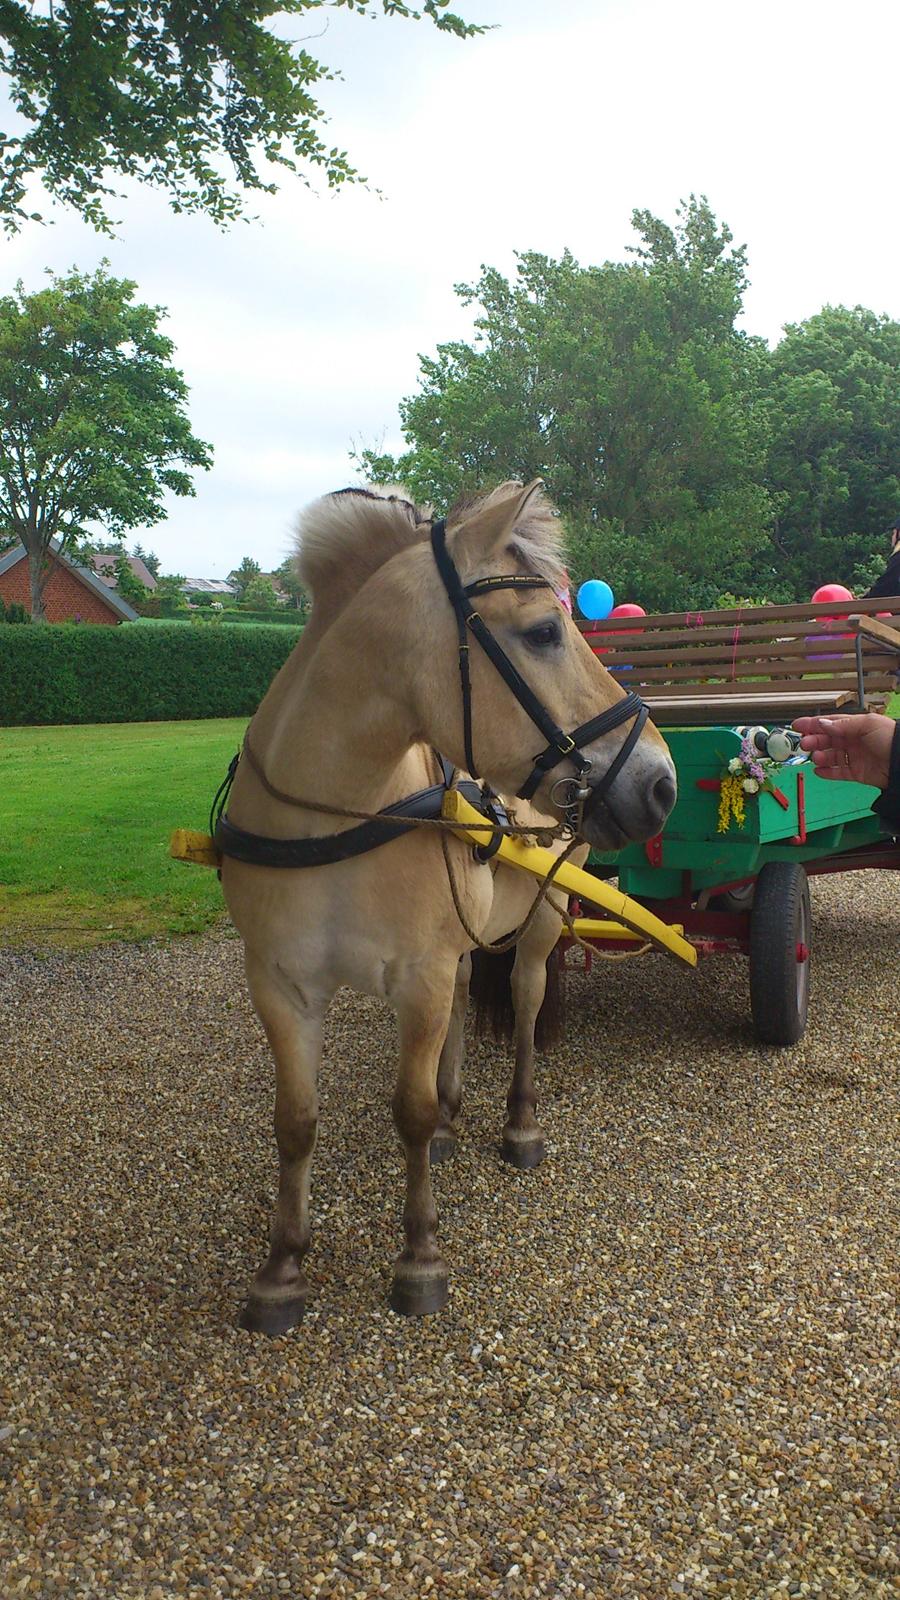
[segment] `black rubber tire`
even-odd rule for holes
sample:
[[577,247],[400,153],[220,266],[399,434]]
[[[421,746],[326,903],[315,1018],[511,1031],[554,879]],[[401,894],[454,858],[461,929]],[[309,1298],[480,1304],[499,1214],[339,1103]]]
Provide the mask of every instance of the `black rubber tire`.
[[757,878],[750,930],[750,989],[752,1018],[757,1036],[763,1043],[781,1046],[794,1044],[800,1039],[806,1027],[809,1002],[809,954],[802,963],[797,960],[798,945],[803,944],[809,952],[811,941],[811,918],[808,879],[801,863],[771,862],[763,867]]

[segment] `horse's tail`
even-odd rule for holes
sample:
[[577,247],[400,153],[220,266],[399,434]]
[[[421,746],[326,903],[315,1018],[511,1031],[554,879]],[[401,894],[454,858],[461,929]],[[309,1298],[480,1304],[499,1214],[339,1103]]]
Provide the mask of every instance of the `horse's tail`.
[[[500,1041],[512,1041],[515,1021],[512,999],[511,977],[516,953],[514,948],[498,955],[480,950],[473,951],[470,995],[475,1007],[475,1035],[489,1035]],[[546,960],[547,973],[545,996],[535,1023],[535,1048],[546,1051],[565,1039],[565,995],[560,973],[558,951],[553,949]]]

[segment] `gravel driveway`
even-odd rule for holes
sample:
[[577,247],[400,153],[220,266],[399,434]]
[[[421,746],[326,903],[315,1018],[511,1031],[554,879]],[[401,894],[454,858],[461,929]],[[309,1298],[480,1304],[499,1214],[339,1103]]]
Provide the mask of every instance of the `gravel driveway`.
[[401,1166],[388,1112],[394,1047],[391,1020],[380,1004],[344,995],[332,1011],[323,1076],[323,1126],[314,1172],[313,1306],[299,1331],[273,1342],[238,1332],[234,1320],[264,1242],[273,1190],[272,1079],[265,1043],[245,997],[240,944],[227,934],[162,947],[113,946],[85,954],[0,952],[0,1101],[6,1153],[0,1243],[4,1282],[0,1347],[0,1596],[159,1600],[185,1596],[598,1597],[896,1596],[898,1589],[897,1275],[900,878],[875,872],[814,882],[813,1018],[803,1043],[784,1052],[757,1047],[749,1031],[745,964],[720,958],[691,973],[655,956],[569,976],[569,1042],[544,1060],[539,1079],[550,1156],[537,1173],[507,1170],[496,1153],[508,1067],[502,1051],[478,1043],[468,1072],[461,1151],[435,1178],[452,1298],[443,1315],[408,1323],[385,1309],[392,1260],[400,1244]]

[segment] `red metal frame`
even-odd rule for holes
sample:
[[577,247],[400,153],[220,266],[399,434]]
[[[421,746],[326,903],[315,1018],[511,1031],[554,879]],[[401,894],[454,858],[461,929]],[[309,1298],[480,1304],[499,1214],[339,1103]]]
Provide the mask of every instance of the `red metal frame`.
[[[751,912],[728,912],[697,908],[688,871],[682,875],[683,891],[682,895],[656,900],[636,898],[664,922],[681,924],[700,956],[722,953],[749,954]],[[900,871],[900,839],[861,846],[841,854],[804,863],[808,877],[869,868]],[[633,941],[604,939],[593,941],[598,950],[620,951],[635,950]],[[709,897],[720,895],[754,881],[753,876],[727,882],[702,892]],[[800,812],[801,835],[791,842],[802,843],[805,839],[805,810],[801,795]],[[564,934],[560,941],[561,960],[575,941]],[[809,951],[804,947],[798,947],[798,962],[808,959]],[[586,958],[590,970],[590,955],[588,951]]]

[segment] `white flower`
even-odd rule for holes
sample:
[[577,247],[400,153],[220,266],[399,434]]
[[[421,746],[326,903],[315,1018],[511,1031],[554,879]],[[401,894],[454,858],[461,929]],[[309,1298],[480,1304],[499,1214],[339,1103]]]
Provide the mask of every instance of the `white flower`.
[[743,771],[743,763],[740,757],[735,757],[728,761],[728,774],[737,775]]
[[758,780],[749,776],[742,781],[742,788],[745,793],[753,794],[759,791],[760,785]]

